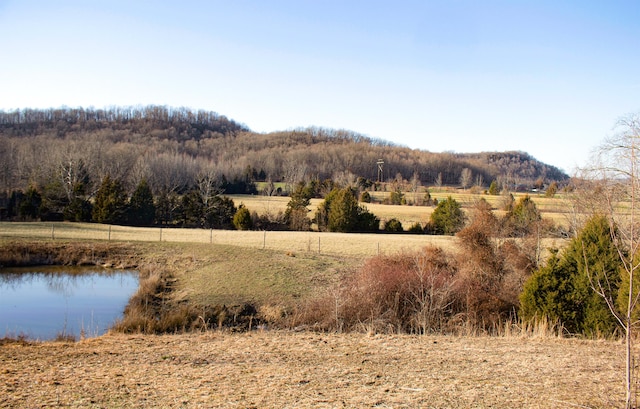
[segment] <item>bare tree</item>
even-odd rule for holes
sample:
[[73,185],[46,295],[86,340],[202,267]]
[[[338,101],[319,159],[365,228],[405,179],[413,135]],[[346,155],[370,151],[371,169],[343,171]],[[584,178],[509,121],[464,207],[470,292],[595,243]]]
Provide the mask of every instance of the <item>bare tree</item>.
[[468,168],[463,168],[461,174],[460,179],[460,183],[463,189],[465,190],[470,186],[471,186],[473,179],[473,175],[472,171]]
[[421,183],[419,175],[417,171],[415,171],[410,181],[410,187],[411,191],[413,194],[413,201],[414,205],[418,204],[418,200],[417,193],[421,186]]
[[297,183],[304,180],[304,178],[307,172],[307,165],[303,162],[296,160],[295,158],[291,158],[286,161],[283,166],[284,180],[286,184],[286,189],[288,192],[292,192]]
[[220,181],[214,169],[209,168],[200,171],[197,177],[196,182],[201,199],[205,209],[209,209],[210,205],[210,200],[224,191],[220,185]]
[[442,186],[443,182],[443,177],[441,172],[440,171],[434,181],[435,186],[438,188],[439,188]]
[[[622,267],[622,273],[615,271],[588,271],[591,266],[585,265],[593,288],[605,301],[611,313],[623,329],[625,334],[625,349],[626,363],[625,368],[626,408],[632,408],[634,380],[632,346],[638,322],[636,309],[640,300],[640,283],[638,275],[640,268],[639,252],[640,248],[639,210],[640,174],[640,114],[633,114],[625,117],[618,121],[615,134],[603,143],[596,153],[592,166],[586,169],[586,174],[599,187],[590,194],[601,195],[602,200],[606,205],[606,214],[611,225],[611,230]],[[622,274],[622,280],[628,282],[628,290],[623,285],[620,290],[625,292],[617,295],[610,284],[615,281],[615,274]]]

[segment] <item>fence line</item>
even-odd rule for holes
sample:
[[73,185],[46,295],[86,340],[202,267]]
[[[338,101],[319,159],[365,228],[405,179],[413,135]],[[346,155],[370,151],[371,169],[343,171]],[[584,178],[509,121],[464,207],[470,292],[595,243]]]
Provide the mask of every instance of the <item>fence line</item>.
[[455,238],[446,236],[438,236],[399,234],[378,234],[278,231],[246,231],[155,227],[132,227],[85,223],[53,222],[0,222],[0,237],[9,238],[32,238],[58,240],[97,240],[116,241],[175,242],[207,243],[219,245],[228,245],[276,250],[292,253],[305,253],[354,256],[370,256],[416,250],[431,244],[445,248],[450,247]]

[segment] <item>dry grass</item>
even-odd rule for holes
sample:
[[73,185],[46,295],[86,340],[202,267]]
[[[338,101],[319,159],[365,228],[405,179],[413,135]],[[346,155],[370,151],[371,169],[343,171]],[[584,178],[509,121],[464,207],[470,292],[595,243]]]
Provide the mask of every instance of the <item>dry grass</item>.
[[[434,207],[430,206],[397,206],[378,203],[369,203],[364,206],[383,221],[393,218],[399,219],[406,230],[416,222],[424,224],[429,220]],[[258,215],[269,214],[275,214],[285,211],[290,198],[286,197],[255,195],[230,195],[236,204],[244,203],[250,211],[255,211]],[[469,208],[481,198],[487,200],[496,210],[496,214],[503,215],[504,196],[481,195],[454,189],[445,189],[439,190],[431,189],[431,199],[443,200],[450,196],[460,203],[465,208]],[[532,194],[531,198],[535,202],[543,217],[552,220],[557,226],[568,226],[567,211],[567,203],[560,194],[553,198],[548,198],[542,195]],[[371,192],[371,196],[380,203],[389,197],[389,192]],[[311,217],[315,214],[317,207],[322,201],[321,199],[312,199],[309,208]],[[405,193],[407,199],[411,202],[413,201],[413,193]],[[522,193],[516,193],[513,197],[517,200],[526,195]],[[423,197],[425,192],[417,193],[417,197]]]
[[173,262],[182,266],[175,269],[177,292],[176,297],[187,299],[198,305],[231,305],[250,303],[257,306],[268,305],[291,306],[300,299],[317,292],[323,291],[338,279],[342,273],[360,262],[358,258],[340,257],[302,252],[298,253],[256,249],[222,245],[191,245],[183,255],[187,260]]
[[203,243],[238,246],[257,249],[277,250],[294,254],[305,253],[327,254],[365,257],[380,254],[392,254],[404,250],[415,250],[431,244],[448,248],[456,238],[445,236],[408,235],[362,234],[274,231],[249,231],[167,228],[141,228],[84,223],[48,222],[30,222],[26,223],[10,222],[0,222],[0,237],[15,238],[51,239],[53,234],[54,240],[101,240],[122,241]]
[[259,408],[351,408],[355,407],[434,408],[520,408],[619,407],[621,395],[622,344],[606,341],[581,341],[573,339],[424,336],[258,332],[239,334],[209,332],[202,334],[147,336],[109,335],[76,343],[29,344],[22,342],[0,344],[0,381],[1,407],[58,407]]

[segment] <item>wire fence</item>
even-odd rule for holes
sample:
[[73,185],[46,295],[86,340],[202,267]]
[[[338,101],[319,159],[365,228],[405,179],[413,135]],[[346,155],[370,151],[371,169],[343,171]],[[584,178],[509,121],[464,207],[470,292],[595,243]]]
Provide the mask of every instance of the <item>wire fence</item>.
[[57,240],[82,240],[160,242],[206,243],[220,245],[229,245],[263,249],[276,250],[293,253],[310,253],[362,257],[384,254],[392,254],[403,251],[414,251],[429,245],[434,245],[445,248],[452,246],[456,239],[449,236],[437,236],[406,234],[378,234],[278,231],[248,231],[154,227],[146,228],[84,223],[53,222],[0,222],[0,238],[25,238]]

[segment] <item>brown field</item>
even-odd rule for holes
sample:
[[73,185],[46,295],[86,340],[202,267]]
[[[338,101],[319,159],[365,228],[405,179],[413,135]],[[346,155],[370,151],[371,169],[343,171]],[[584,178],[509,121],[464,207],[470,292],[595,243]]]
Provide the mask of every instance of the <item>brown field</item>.
[[[434,206],[397,206],[378,203],[365,203],[367,209],[380,218],[382,222],[396,217],[406,230],[415,223],[426,223],[434,209]],[[269,214],[275,215],[279,212],[285,212],[289,197],[254,195],[232,195],[228,197],[233,199],[236,206],[242,203],[251,211],[260,215]],[[478,199],[483,198],[491,204],[497,215],[503,215],[505,211],[499,210],[503,208],[504,197],[498,196],[474,194],[454,189],[448,190],[444,189],[440,190],[430,189],[431,197],[440,201],[450,196],[460,203],[463,207],[469,209]],[[553,198],[547,198],[542,195],[532,194],[530,196],[540,210],[542,217],[553,221],[556,225],[563,226],[568,225],[567,210],[568,205],[566,201],[560,194]],[[372,192],[371,196],[378,201],[382,201],[389,197],[389,192]],[[312,199],[309,208],[311,217],[315,214],[317,207],[322,201],[321,199]],[[407,200],[413,203],[413,193],[405,193]],[[519,193],[514,195],[516,201],[526,194]],[[423,197],[425,192],[417,193],[417,197]]]
[[[176,335],[134,335],[112,334],[73,343],[0,341],[0,407],[41,408],[45,407],[98,408],[156,407],[173,408],[350,408],[361,407],[400,408],[521,408],[620,407],[623,394],[623,348],[621,342],[564,339],[553,336],[515,335],[493,337],[338,334],[255,330],[247,333],[209,331]],[[237,302],[288,302],[324,289],[344,270],[357,265],[365,256],[417,249],[431,243],[450,249],[457,238],[416,235],[352,234],[298,232],[251,232],[181,229],[136,228],[74,223],[0,223],[0,243],[26,240],[65,246],[72,240],[85,244],[115,242],[139,255],[142,262],[168,266],[177,280],[175,300],[194,300],[200,303]],[[375,205],[398,212],[426,211],[424,207]],[[274,202],[268,202],[268,212],[276,208]]]
[[[413,251],[421,249],[428,245],[433,245],[446,249],[454,249],[457,238],[452,236],[417,235],[411,234],[367,234],[319,232],[277,231],[249,231],[172,228],[144,228],[85,223],[51,222],[0,222],[0,238],[13,239],[50,239],[54,241],[83,240],[95,240],[121,242],[149,242],[202,243],[281,251],[292,255],[307,253],[354,257],[369,257],[381,254],[389,255],[404,251]],[[546,238],[542,240],[542,248],[557,248],[564,245],[565,240]],[[411,208],[407,206],[388,206],[386,207]]]
[[167,228],[139,228],[86,223],[45,222],[0,222],[0,237],[9,238],[28,238],[66,240],[101,240],[122,241],[163,242],[182,242],[218,244],[261,249],[276,250],[295,253],[313,253],[356,256],[366,257],[381,254],[391,254],[404,250],[415,250],[430,244],[446,247],[457,239],[447,236],[368,234],[354,234],[277,231],[249,231]]
[[69,407],[121,408],[137,407],[162,408],[352,408],[367,407],[390,408],[588,408],[619,407],[622,389],[622,344],[608,341],[586,341],[553,338],[420,336],[270,332],[257,332],[238,334],[211,332],[196,334],[152,336],[114,334],[73,343],[43,343],[27,344],[16,342],[0,343],[0,407],[17,408]]

